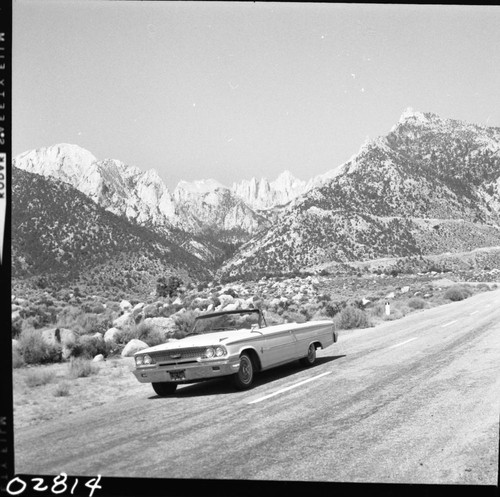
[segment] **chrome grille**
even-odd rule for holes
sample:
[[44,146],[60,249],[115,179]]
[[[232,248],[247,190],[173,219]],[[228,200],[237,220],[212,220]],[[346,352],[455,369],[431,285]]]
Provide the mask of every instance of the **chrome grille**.
[[149,354],[156,362],[160,362],[179,361],[181,360],[197,358],[202,356],[206,349],[206,347],[190,347],[192,348],[187,348],[175,350],[162,351],[154,352]]

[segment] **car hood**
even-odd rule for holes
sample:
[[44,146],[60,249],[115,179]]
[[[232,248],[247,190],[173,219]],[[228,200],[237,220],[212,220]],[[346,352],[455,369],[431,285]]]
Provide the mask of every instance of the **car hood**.
[[247,329],[240,330],[232,330],[209,333],[202,335],[196,335],[190,336],[177,340],[144,349],[135,354],[140,354],[170,350],[175,350],[193,347],[213,346],[230,340],[256,336],[260,332]]

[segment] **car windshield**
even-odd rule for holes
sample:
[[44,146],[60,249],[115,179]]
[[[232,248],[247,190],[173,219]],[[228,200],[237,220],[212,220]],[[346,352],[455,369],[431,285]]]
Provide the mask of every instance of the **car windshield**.
[[242,311],[237,313],[225,313],[221,314],[217,313],[197,317],[192,330],[189,334],[202,334],[220,331],[244,329],[260,328],[259,316],[260,316],[259,312]]

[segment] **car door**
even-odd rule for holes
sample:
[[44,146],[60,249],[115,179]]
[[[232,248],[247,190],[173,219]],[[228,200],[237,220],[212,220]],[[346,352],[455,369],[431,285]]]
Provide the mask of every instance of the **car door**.
[[264,342],[261,349],[262,354],[261,356],[262,368],[267,368],[294,360],[296,356],[296,339],[294,335],[288,327],[281,325],[276,326],[272,326],[265,329],[264,338]]

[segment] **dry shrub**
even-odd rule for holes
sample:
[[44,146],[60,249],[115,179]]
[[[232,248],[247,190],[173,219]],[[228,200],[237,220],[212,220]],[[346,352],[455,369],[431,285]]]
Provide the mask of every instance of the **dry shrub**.
[[68,306],[63,308],[63,309],[59,314],[57,318],[56,326],[60,328],[72,328],[79,318],[84,312],[78,307],[74,306]]
[[55,376],[54,372],[48,371],[30,370],[32,371],[28,371],[25,377],[25,382],[28,387],[34,387],[41,386],[47,384],[51,382]]
[[368,316],[366,312],[360,309],[356,308],[352,306],[347,306],[335,317],[335,321],[338,328],[343,329],[366,328],[372,326]]
[[85,359],[81,357],[76,358],[72,358],[69,364],[69,376],[73,378],[87,377],[94,374],[97,374],[100,368],[94,363],[88,359]]
[[110,353],[111,344],[107,343],[101,338],[86,335],[78,336],[75,341],[66,343],[66,346],[69,350],[72,357],[92,358],[99,354],[106,356]]
[[57,320],[57,327],[68,328],[81,334],[92,334],[98,332],[104,333],[112,324],[112,313],[108,310],[98,313],[94,313],[84,312],[81,308],[73,306],[69,306],[59,313]]
[[66,383],[62,383],[57,385],[53,392],[54,397],[62,397],[67,396],[70,394],[69,385]]
[[[281,320],[276,322],[275,324],[280,324],[284,322],[287,323],[303,323],[307,321],[307,316],[302,313],[288,310],[282,313]],[[275,314],[268,311],[266,314],[266,320],[270,321],[272,319],[267,319],[267,315],[273,315]]]
[[369,310],[371,316],[378,317],[383,317],[385,314],[385,304],[380,303],[376,303],[378,304],[373,305]]
[[403,311],[401,309],[393,307],[390,311],[390,314],[388,315],[384,313],[383,317],[382,315],[383,320],[387,321],[391,321],[401,319],[405,315]]
[[450,302],[443,298],[443,295],[432,295],[429,300],[435,306],[439,306],[444,305],[449,303]]
[[58,362],[61,360],[62,352],[62,347],[58,344],[52,344],[45,341],[42,336],[40,331],[34,329],[28,328],[27,329],[23,329],[19,337],[19,342],[21,353],[25,363],[30,364],[39,364],[53,362]]
[[490,286],[488,284],[484,283],[479,283],[476,287],[479,291],[483,292],[488,291],[490,291]]
[[416,310],[417,309],[423,309],[426,305],[426,304],[425,300],[419,297],[412,297],[414,298],[410,298],[407,305],[412,309]]
[[333,317],[340,313],[341,311],[345,306],[345,304],[341,302],[334,302],[326,304],[325,308],[325,312],[328,317]]
[[316,314],[320,309],[320,305],[319,305],[315,303],[311,304],[306,304],[302,306],[301,307],[299,311],[299,312],[305,316],[306,320],[307,321],[311,320],[312,316]]
[[148,344],[150,347],[153,346],[165,343],[165,337],[163,332],[157,327],[153,325],[142,322],[137,326],[137,330],[138,338]]
[[444,294],[444,298],[453,301],[459,301],[463,300],[467,298],[472,294],[472,290],[468,287],[463,285],[454,285],[447,290]]
[[152,317],[157,317],[159,316],[161,307],[160,306],[161,303],[157,302],[157,303],[148,304],[144,306],[142,312],[145,318]]
[[401,315],[405,316],[411,313],[412,311],[412,309],[405,304],[401,304],[399,308],[399,311],[403,314]]
[[173,336],[175,338],[180,338],[184,337],[186,333],[190,331],[193,327],[196,315],[192,310],[188,310],[188,311],[172,316],[178,329]]
[[142,322],[137,325],[133,325],[123,329],[116,335],[116,342],[120,344],[126,344],[133,339],[138,339],[144,342],[150,346],[153,346],[165,343],[165,334],[157,326],[143,322]]
[[136,325],[132,325],[122,329],[115,335],[115,342],[119,344],[127,344],[130,340],[134,339],[138,339],[138,330]]
[[25,366],[25,362],[23,358],[23,357],[18,350],[14,349],[12,352],[12,365],[13,369],[21,368],[21,367]]
[[12,321],[11,324],[12,338],[15,338],[19,336],[22,330],[23,323],[26,321],[22,319],[18,319],[20,320]]

